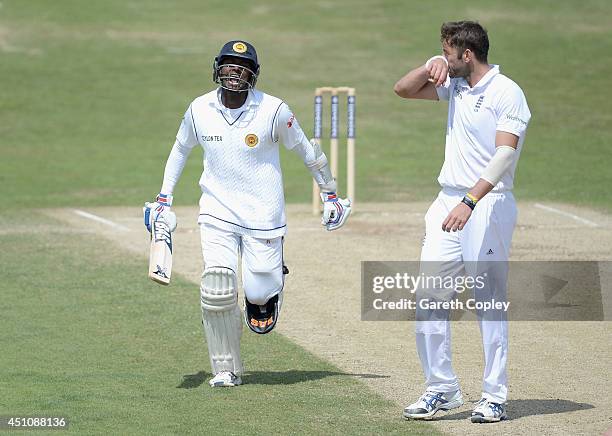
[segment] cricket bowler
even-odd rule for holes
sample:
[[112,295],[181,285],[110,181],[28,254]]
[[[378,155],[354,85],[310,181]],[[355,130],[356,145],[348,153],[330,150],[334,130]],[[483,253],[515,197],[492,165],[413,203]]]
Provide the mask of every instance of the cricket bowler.
[[173,191],[192,149],[199,144],[203,149],[203,172],[199,182],[201,189],[199,220],[202,250],[205,265],[200,288],[202,318],[213,376],[209,383],[211,387],[228,387],[240,385],[243,368],[240,352],[242,321],[238,300],[237,274],[240,255],[244,298],[244,322],[254,333],[263,334],[270,332],[277,323],[283,299],[284,274],[288,272],[283,262],[283,241],[287,228],[283,184],[279,153],[279,142],[301,158],[320,188],[323,205],[322,223],[328,231],[340,228],[346,221],[351,211],[350,200],[336,197],[336,185],[326,156],[315,142],[308,141],[295,116],[283,100],[259,91],[255,86],[261,69],[255,47],[246,41],[234,40],[223,45],[213,64],[213,80],[219,87],[197,98],[187,108],[165,167],[163,182],[155,203],[147,204],[149,220],[166,217],[172,231],[176,226],[176,219],[171,209]]
[[[479,274],[482,265],[497,265],[487,277],[486,285],[481,291],[480,298],[504,301],[506,294],[509,252],[517,214],[516,204],[513,194],[514,174],[531,115],[523,92],[517,84],[500,72],[500,66],[487,63],[489,42],[486,30],[475,21],[445,22],[440,29],[443,55],[433,56],[423,65],[410,71],[395,84],[394,91],[401,97],[411,99],[443,100],[448,102],[448,113],[444,162],[438,178],[441,190],[425,215],[426,233],[421,255],[421,265],[438,262],[458,266],[453,273],[471,276]],[[420,311],[417,307],[416,344],[426,381],[426,391],[418,400],[404,409],[404,417],[411,419],[430,419],[439,410],[450,410],[464,404],[459,382],[451,364],[451,353],[449,311],[442,317],[434,311]],[[505,312],[494,318],[484,318],[483,313],[477,311],[484,352],[484,369],[481,400],[477,402],[470,418],[475,423],[496,422],[507,418],[505,406],[508,393],[506,369],[508,350],[508,327]]]

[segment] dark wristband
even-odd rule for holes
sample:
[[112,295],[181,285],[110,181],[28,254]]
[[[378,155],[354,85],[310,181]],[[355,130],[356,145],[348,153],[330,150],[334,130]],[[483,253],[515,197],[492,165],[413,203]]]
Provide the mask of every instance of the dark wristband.
[[476,205],[476,201],[475,203],[473,200],[466,196],[464,196],[462,200],[462,203],[466,204],[473,211]]

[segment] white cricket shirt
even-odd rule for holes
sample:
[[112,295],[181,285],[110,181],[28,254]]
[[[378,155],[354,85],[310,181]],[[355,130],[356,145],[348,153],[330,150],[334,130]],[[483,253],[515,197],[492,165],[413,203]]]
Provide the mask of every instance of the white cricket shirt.
[[305,140],[303,132],[287,105],[281,100],[257,90],[251,90],[244,105],[237,109],[228,109],[220,101],[220,88],[195,99],[186,111],[177,135],[177,139],[167,163],[162,191],[171,193],[192,148],[199,144],[203,147],[204,153],[203,163],[204,169],[199,183],[201,191],[199,223],[208,223],[236,233],[263,238],[274,238],[286,234],[286,220],[284,206],[284,195],[278,143],[280,139],[286,148],[290,149]]
[[493,66],[472,89],[464,78],[447,79],[445,84],[436,88],[439,99],[449,101],[449,106],[446,135],[445,160],[438,179],[440,186],[458,190],[470,190],[476,183],[496,151],[495,140],[496,131],[509,132],[519,137],[515,161],[510,170],[505,173],[493,191],[504,191],[512,189],[515,170],[525,137],[526,130],[531,116],[524,94],[518,85],[500,72],[498,64]]

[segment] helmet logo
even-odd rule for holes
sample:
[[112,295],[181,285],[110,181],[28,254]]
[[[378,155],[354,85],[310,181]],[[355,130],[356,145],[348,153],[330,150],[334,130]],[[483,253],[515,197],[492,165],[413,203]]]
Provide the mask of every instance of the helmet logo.
[[245,53],[247,50],[247,45],[242,42],[237,42],[233,44],[233,50],[238,53]]
[[248,134],[245,138],[245,142],[248,147],[255,147],[258,143],[259,140],[258,139],[257,135],[253,134]]

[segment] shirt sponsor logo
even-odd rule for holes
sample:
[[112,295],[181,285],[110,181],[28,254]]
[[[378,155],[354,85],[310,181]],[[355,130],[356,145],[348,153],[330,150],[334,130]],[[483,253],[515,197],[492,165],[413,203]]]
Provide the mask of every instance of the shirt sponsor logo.
[[221,135],[204,135],[201,137],[203,141],[211,142],[214,141],[223,141],[223,139]]
[[290,128],[291,128],[295,119],[295,118],[294,114],[291,114],[291,116],[287,123],[287,127]]
[[519,118],[519,117],[508,114],[506,114],[505,117],[510,120],[519,122],[525,126],[527,126],[527,122]]
[[259,140],[258,139],[257,135],[253,134],[248,134],[245,138],[245,142],[248,147],[255,147],[258,143]]

